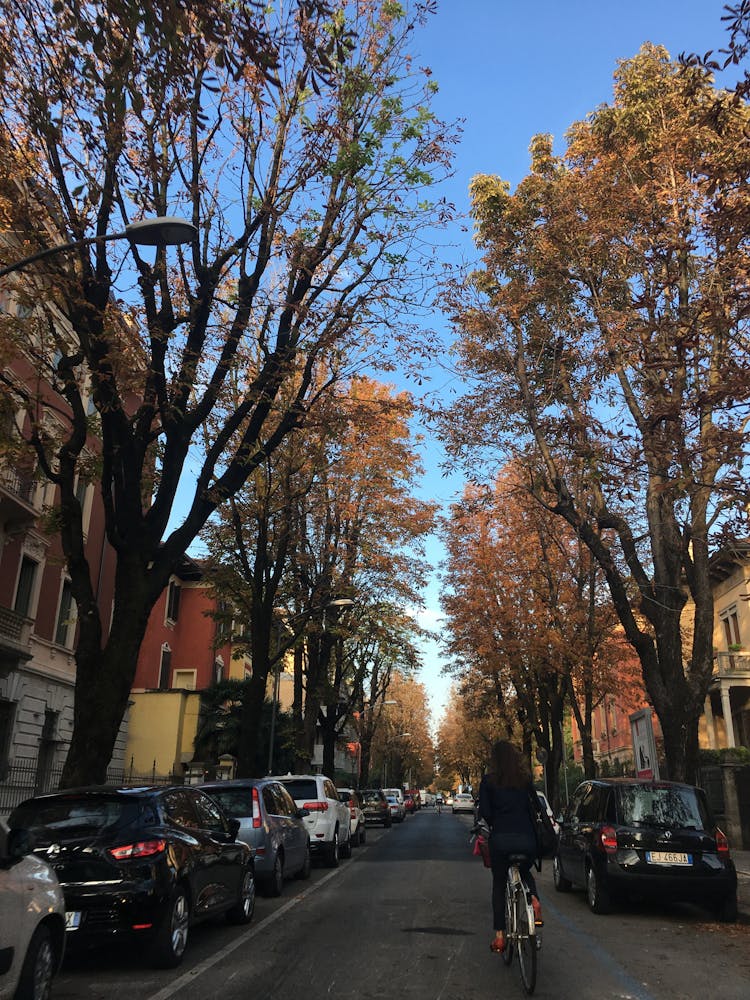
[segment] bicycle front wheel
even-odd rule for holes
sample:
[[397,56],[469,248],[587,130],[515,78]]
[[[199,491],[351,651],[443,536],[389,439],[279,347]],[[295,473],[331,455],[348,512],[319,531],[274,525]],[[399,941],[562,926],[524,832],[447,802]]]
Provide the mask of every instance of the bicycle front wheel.
[[516,924],[518,953],[520,973],[523,987],[527,995],[531,995],[535,989],[537,970],[537,944],[534,925],[530,907],[527,902],[525,891],[518,893],[516,899]]

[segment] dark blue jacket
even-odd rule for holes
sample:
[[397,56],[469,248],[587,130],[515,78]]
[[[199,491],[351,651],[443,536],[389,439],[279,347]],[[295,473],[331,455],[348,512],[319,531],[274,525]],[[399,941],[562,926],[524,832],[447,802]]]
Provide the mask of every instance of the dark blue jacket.
[[520,853],[533,857],[537,856],[537,846],[535,829],[530,810],[529,792],[531,785],[520,789],[497,787],[486,774],[480,783],[479,796],[479,816],[487,822],[491,831],[490,842],[496,851],[503,854]]

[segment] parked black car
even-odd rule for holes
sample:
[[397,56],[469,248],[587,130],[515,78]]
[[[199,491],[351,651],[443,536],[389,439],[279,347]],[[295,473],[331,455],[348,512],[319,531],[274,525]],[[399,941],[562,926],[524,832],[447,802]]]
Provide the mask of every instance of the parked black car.
[[34,839],[34,850],[52,866],[64,891],[66,915],[66,947],[73,949],[122,938],[147,940],[153,962],[160,967],[175,967],[182,960],[191,923],[224,912],[231,923],[244,924],[252,919],[255,903],[254,857],[250,848],[235,839],[239,823],[226,817],[218,805],[198,789],[180,786],[130,788],[95,786],[39,796],[22,802],[10,815],[10,826],[26,828]]
[[707,906],[720,921],[731,922],[737,918],[737,879],[727,840],[712,816],[702,789],[690,785],[670,782],[648,782],[636,779],[586,780],[577,789],[562,819],[557,856],[552,863],[556,890],[568,891],[573,884],[585,887],[590,908],[596,913],[608,913],[619,896],[637,896],[669,901],[688,901]]
[[359,794],[361,799],[366,824],[381,823],[385,828],[390,828],[392,824],[392,819],[388,802],[382,789],[378,788],[369,788],[360,790]]

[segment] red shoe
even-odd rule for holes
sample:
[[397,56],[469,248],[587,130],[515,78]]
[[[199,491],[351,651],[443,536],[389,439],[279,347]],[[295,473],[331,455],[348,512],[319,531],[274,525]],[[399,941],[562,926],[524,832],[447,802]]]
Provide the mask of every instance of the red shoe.
[[503,952],[505,943],[504,939],[504,935],[502,932],[499,934],[497,934],[490,944],[490,948],[493,953],[499,954]]
[[536,896],[532,896],[531,899],[535,922],[535,926],[539,927],[544,926],[544,921],[542,915],[541,905],[539,900]]

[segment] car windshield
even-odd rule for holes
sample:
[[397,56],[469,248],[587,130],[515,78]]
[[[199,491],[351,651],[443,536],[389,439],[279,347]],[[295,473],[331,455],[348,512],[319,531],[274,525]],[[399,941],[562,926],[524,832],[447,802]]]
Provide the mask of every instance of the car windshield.
[[703,802],[692,788],[644,785],[620,787],[619,794],[621,820],[624,825],[703,830],[711,823]]
[[139,801],[113,795],[84,796],[74,795],[62,795],[56,797],[30,801],[19,806],[10,816],[10,826],[28,829],[33,833],[36,847],[49,846],[52,842],[98,834],[115,825],[127,825],[135,820],[139,813]]
[[230,816],[236,818],[244,818],[253,816],[253,807],[252,788],[240,788],[206,789],[211,798],[218,802],[225,812]]
[[289,779],[282,782],[295,800],[306,800],[313,801],[318,799],[317,784],[314,779]]

